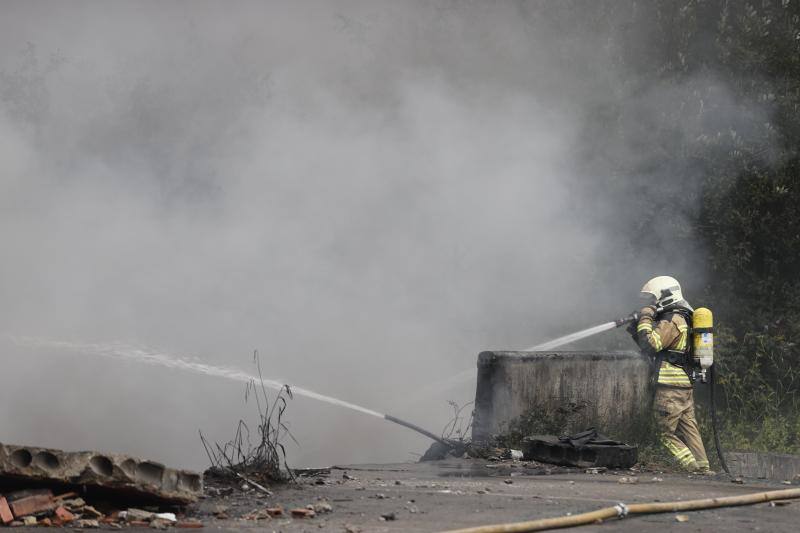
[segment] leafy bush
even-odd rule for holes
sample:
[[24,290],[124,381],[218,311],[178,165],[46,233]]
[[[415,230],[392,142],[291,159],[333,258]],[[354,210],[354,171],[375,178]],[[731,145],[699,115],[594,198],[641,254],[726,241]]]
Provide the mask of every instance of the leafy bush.
[[[642,118],[652,117],[628,101],[606,109],[607,120],[597,120],[586,141],[594,154],[613,153],[615,146],[631,146],[631,139],[644,143],[646,156],[625,165],[595,157],[589,170],[610,176],[597,184],[628,200],[631,213],[620,224],[630,240],[630,248],[642,256],[670,255],[671,270],[694,285],[691,292],[715,312],[722,444],[729,449],[800,453],[800,239],[800,4],[781,0],[748,2],[673,0],[653,3],[627,2],[630,20],[615,36],[619,65],[629,73],[628,83],[642,93],[661,87],[663,96],[653,103],[661,114],[642,130]],[[707,408],[700,404],[698,412],[707,447],[712,444]],[[598,18],[619,16],[620,2],[603,2]],[[642,186],[642,180],[658,186]],[[649,34],[642,40],[643,27]]]

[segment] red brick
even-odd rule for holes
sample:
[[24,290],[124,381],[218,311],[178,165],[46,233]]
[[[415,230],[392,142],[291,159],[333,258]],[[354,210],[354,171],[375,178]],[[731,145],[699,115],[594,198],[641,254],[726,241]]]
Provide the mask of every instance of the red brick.
[[9,504],[12,511],[15,517],[18,518],[42,512],[45,512],[53,509],[55,505],[51,495],[43,494],[41,495],[36,495],[23,498],[14,501]]
[[8,524],[13,521],[14,517],[5,498],[0,495],[0,523],[4,524]]
[[179,528],[203,528],[204,526],[202,522],[196,521],[180,521],[176,523],[176,527]]
[[63,523],[67,523],[71,522],[75,520],[75,516],[69,511],[63,507],[60,506],[55,509],[55,515],[59,522]]

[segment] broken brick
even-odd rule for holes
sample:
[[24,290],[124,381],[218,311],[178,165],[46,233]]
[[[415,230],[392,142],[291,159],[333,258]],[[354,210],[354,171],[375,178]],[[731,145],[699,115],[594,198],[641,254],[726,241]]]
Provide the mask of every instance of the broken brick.
[[269,516],[274,517],[278,517],[283,515],[283,508],[279,507],[275,507],[273,508],[269,508],[265,509],[266,512]]
[[315,516],[315,512],[311,509],[303,508],[297,508],[290,511],[292,516],[296,518],[312,518]]
[[67,523],[71,522],[75,520],[75,516],[69,511],[63,507],[60,506],[56,508],[54,513],[57,519],[62,523]]
[[52,501],[52,496],[47,494],[41,494],[27,497],[16,500],[9,504],[11,510],[16,518],[27,516],[52,510],[56,504]]
[[51,527],[52,525],[52,520],[49,518],[46,517],[39,521],[39,525],[46,527]]
[[0,523],[4,524],[8,524],[12,522],[14,518],[6,499],[0,495]]
[[203,528],[204,526],[203,522],[197,521],[180,521],[176,523],[176,527],[179,528]]

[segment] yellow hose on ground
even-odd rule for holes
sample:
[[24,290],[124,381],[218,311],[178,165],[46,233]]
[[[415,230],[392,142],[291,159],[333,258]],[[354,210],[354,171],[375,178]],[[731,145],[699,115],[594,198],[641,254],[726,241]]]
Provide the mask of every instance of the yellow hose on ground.
[[530,521],[474,527],[454,530],[450,530],[443,533],[519,533],[568,527],[591,524],[610,518],[623,518],[630,514],[648,514],[685,511],[756,504],[775,500],[792,499],[800,498],[800,489],[786,489],[735,496],[682,501],[634,504],[627,505],[621,503],[615,506],[577,515],[542,519]]

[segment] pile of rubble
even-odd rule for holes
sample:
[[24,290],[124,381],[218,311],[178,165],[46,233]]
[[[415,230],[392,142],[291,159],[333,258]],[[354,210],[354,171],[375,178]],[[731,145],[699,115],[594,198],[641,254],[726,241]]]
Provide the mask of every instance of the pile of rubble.
[[113,454],[90,451],[71,452],[55,449],[6,444],[0,443],[0,483],[33,486],[54,486],[93,487],[108,492],[117,492],[140,498],[151,499],[166,503],[185,504],[195,502],[203,490],[202,476],[194,472],[169,468],[157,462],[119,454]]
[[202,522],[180,518],[175,513],[154,511],[131,508],[124,510],[105,509],[104,512],[89,504],[75,492],[70,492],[54,495],[50,489],[33,489],[8,492],[0,496],[0,524],[4,526],[18,527],[25,526],[66,526],[82,529],[99,528],[102,523],[112,528],[121,528],[125,526],[142,526],[165,530],[171,526],[182,528],[203,528]]
[[327,502],[321,502],[316,504],[310,504],[305,507],[293,508],[287,512],[280,506],[270,507],[254,510],[242,516],[242,520],[262,520],[276,518],[282,518],[290,516],[293,518],[313,518],[319,514],[329,513],[333,511],[332,506]]
[[[112,454],[88,451],[74,452],[45,448],[4,444],[0,443],[0,526],[67,526],[75,528],[97,528],[105,524],[112,529],[127,526],[147,526],[158,529],[165,529],[171,526],[190,528],[203,527],[201,522],[180,517],[173,512],[159,512],[164,509],[173,510],[194,502],[204,493],[202,475],[189,471],[172,469],[156,462],[120,454]],[[138,507],[145,504],[153,507],[129,508],[132,504]]]
[[[201,502],[192,508],[198,516],[210,517],[212,528],[217,520],[252,521],[256,522],[277,520],[283,525],[290,523],[294,519],[298,520],[318,518],[334,512],[334,508],[326,498],[317,498],[316,502],[297,505],[297,498],[291,498],[295,504],[285,506],[275,500],[273,492],[254,480],[258,474],[252,472],[246,477],[210,468],[204,473],[205,481],[205,495],[201,497]],[[295,469],[293,473],[296,480],[313,478],[313,484],[323,485],[329,483],[326,479],[330,474],[331,468],[315,469]],[[301,487],[301,483],[294,483],[290,485],[297,490]],[[265,482],[264,478],[258,481]]]
[[[74,529],[146,527],[154,529],[185,528],[203,528],[205,520],[212,528],[220,520],[253,521],[311,519],[333,512],[332,504],[324,500],[308,504],[281,506],[272,499],[273,495],[256,472],[244,475],[222,469],[210,469],[206,472],[210,485],[206,485],[203,474],[169,468],[157,462],[124,455],[88,451],[72,452],[54,449],[0,443],[0,527],[69,527]],[[293,472],[298,478],[313,477],[316,483],[326,483],[322,478],[330,475],[330,469],[304,469]]]

